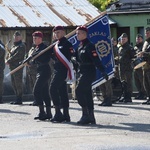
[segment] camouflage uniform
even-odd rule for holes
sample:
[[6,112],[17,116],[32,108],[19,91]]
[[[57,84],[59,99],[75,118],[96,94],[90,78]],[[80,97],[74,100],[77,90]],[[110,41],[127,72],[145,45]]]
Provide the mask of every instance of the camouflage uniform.
[[119,101],[122,102],[122,101],[125,102],[131,102],[132,100],[131,101],[132,91],[132,72],[133,70],[131,66],[131,61],[134,56],[134,51],[131,45],[128,42],[124,43],[124,44],[120,46],[118,53],[119,57],[119,73],[123,88],[123,99]]
[[150,104],[150,38],[148,38],[144,43],[142,51],[144,52],[143,56],[146,60],[146,63],[143,67],[143,76],[144,80],[143,78],[144,82],[143,81],[144,85],[144,86],[146,90],[147,96],[149,97],[146,103],[142,103],[145,104]]
[[[37,68],[37,65],[35,64],[33,64],[29,67],[27,67],[27,73],[29,81],[29,82],[30,91],[33,91],[33,88],[36,80],[36,76],[37,70],[36,72]],[[26,54],[26,58],[33,54],[35,47],[34,49],[34,45],[29,51],[27,55]]]
[[[25,54],[25,45],[22,41],[21,39],[20,41],[16,42],[14,42],[14,44],[11,49],[9,54],[8,55],[6,60],[9,65],[9,67],[11,71],[18,67],[23,60],[24,60]],[[23,68],[19,70],[12,74],[11,77],[12,86],[17,98],[15,102],[14,102],[14,105],[16,101],[16,103],[20,103],[20,104],[22,103],[23,87]],[[13,102],[10,103],[13,104]]]
[[[143,83],[143,73],[142,68],[137,68],[139,69],[134,69],[134,74],[135,84],[137,88],[138,92],[139,92],[137,97],[134,98],[137,99],[143,99],[144,98],[146,94]],[[143,43],[143,42],[139,43],[134,46],[134,49],[136,53],[137,54],[142,51]],[[139,34],[138,36],[140,36]]]
[[113,94],[111,82],[112,82],[112,79],[111,79],[107,81],[101,85],[100,84],[100,89],[102,93],[102,96],[104,99],[102,103],[97,106],[112,106],[112,100],[111,99]]
[[3,103],[2,99],[3,89],[3,83],[4,75],[5,61],[5,51],[4,46],[1,42],[0,40],[0,103]]

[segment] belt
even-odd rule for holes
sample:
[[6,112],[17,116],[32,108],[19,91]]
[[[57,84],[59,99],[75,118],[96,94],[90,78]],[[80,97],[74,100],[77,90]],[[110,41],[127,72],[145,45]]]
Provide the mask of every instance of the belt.
[[90,65],[95,65],[92,63],[83,63],[78,65],[81,65],[79,66]]

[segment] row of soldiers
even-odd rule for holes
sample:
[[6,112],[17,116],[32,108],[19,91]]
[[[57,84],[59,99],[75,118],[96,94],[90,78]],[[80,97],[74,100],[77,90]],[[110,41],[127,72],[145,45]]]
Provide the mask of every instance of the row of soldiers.
[[145,43],[141,34],[137,34],[136,39],[136,44],[134,47],[129,44],[128,39],[128,35],[124,32],[118,39],[118,44],[116,40],[112,39],[115,61],[118,71],[115,75],[121,80],[123,88],[123,95],[119,102],[132,102],[132,83],[133,85],[132,78],[132,72],[133,72],[135,83],[136,86],[138,91],[138,95],[134,98],[137,99],[144,99],[149,98],[142,104],[150,104],[150,92],[149,94],[150,88],[150,27],[145,28]]
[[[105,68],[100,60],[96,51],[95,45],[87,38],[88,34],[88,29],[84,26],[77,27],[76,32],[77,39],[81,42],[76,50],[74,50],[72,44],[66,39],[64,27],[60,26],[56,26],[53,30],[55,40],[57,41],[48,46],[43,42],[43,32],[37,31],[32,34],[34,47],[30,51],[26,59],[25,58],[25,46],[22,40],[21,34],[19,32],[15,32],[14,37],[14,44],[9,53],[7,57],[5,62],[3,58],[3,63],[8,64],[11,71],[12,71],[20,65],[30,67],[35,63],[37,67],[36,72],[36,80],[34,84],[33,93],[39,109],[39,115],[33,119],[45,120],[49,119],[53,122],[70,122],[69,107],[69,102],[67,88],[67,79],[74,80],[74,69],[78,74],[77,85],[75,90],[77,98],[79,104],[82,108],[82,115],[80,119],[77,123],[82,125],[85,124],[95,124],[96,122],[94,115],[94,106],[91,87],[92,83],[96,77],[96,67],[100,70],[103,77],[108,81],[108,76],[106,72]],[[17,99],[10,104],[22,104],[22,83],[23,67],[11,75],[12,85],[14,89]],[[53,116],[51,112],[51,99],[55,107],[55,115]],[[51,75],[51,70],[49,65],[49,61],[53,58],[53,65],[54,69]],[[52,78],[50,84],[49,83],[50,75]],[[72,61],[74,68],[70,63]],[[63,111],[60,111],[62,107]],[[44,106],[45,103],[46,109]],[[2,49],[4,50],[4,46]]]
[[[0,103],[3,103],[2,94],[3,96],[3,86],[4,72],[5,64],[9,66],[10,71],[11,71],[18,67],[25,58],[28,57],[29,54],[32,53],[33,48],[31,48],[29,53],[27,55],[26,50],[26,46],[24,42],[22,41],[22,37],[20,33],[21,32],[16,31],[13,36],[13,40],[14,40],[13,46],[9,50],[7,44],[6,45],[2,44],[0,44],[4,46],[1,46],[0,51],[0,58],[1,56],[0,63],[0,76],[1,74],[0,80],[1,78],[0,85],[1,83],[0,90],[0,94],[1,98],[0,99]],[[13,104],[22,104],[23,88],[23,68],[22,68],[18,70],[18,71],[11,75],[11,81],[13,90],[16,96],[16,99],[13,101],[9,103]],[[34,81],[35,83],[36,67],[34,66],[32,67],[28,67],[28,74],[31,80],[30,79],[30,84],[33,89]]]

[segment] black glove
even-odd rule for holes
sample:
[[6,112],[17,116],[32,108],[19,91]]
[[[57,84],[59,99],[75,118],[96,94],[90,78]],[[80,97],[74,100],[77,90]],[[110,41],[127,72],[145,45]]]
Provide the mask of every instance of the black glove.
[[106,72],[102,72],[102,75],[107,81],[109,78]]

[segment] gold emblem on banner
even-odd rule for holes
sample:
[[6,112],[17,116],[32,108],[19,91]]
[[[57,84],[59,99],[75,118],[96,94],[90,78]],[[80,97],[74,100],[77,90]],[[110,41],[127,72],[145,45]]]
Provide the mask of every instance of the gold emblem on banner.
[[101,57],[105,57],[110,53],[110,49],[111,49],[110,45],[107,41],[101,40],[102,41],[98,41],[95,45],[96,49],[100,56]]

